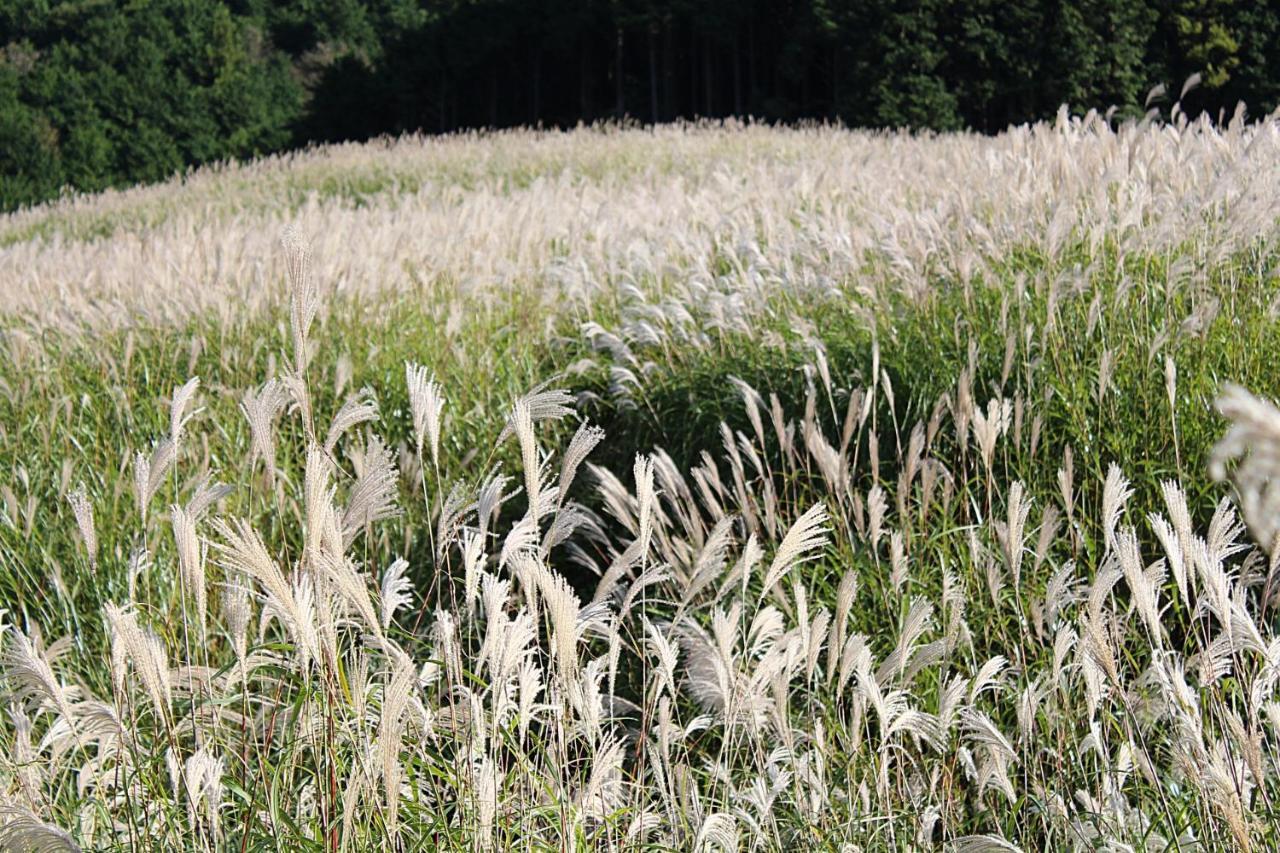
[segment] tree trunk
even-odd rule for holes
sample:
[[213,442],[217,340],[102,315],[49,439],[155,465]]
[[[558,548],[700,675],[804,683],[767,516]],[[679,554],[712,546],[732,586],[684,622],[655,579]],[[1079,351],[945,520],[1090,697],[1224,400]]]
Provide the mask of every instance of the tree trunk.
[[624,51],[624,32],[620,26],[616,30],[615,65],[616,107],[617,117],[622,118],[625,114],[624,84],[623,73]]
[[533,76],[532,121],[535,126],[539,126],[541,122],[541,85],[542,63],[542,48],[540,45],[535,51],[533,65]]
[[690,51],[689,55],[690,63],[690,73],[689,77],[690,89],[689,109],[692,117],[696,117],[699,113],[698,106],[698,57],[699,59],[697,32],[691,20],[690,25]]
[[801,78],[801,101],[799,112],[801,116],[807,115],[810,108],[810,98],[811,70],[810,63],[807,61],[803,64]]
[[649,73],[651,110],[651,122],[656,125],[659,121],[658,77],[656,40],[657,42],[656,24],[651,22],[648,32]]
[[441,74],[439,80],[439,97],[438,102],[439,129],[442,134],[447,131],[448,93],[445,76]]
[[732,45],[734,104],[734,110],[735,116],[741,117],[743,113],[743,107],[741,69],[740,40],[735,28]]
[[491,69],[489,79],[489,124],[490,128],[496,128],[498,124],[498,83],[496,70]]
[[587,38],[584,36],[581,44],[579,80],[580,84],[580,106],[579,111],[580,119],[585,125],[591,122],[590,85],[590,61]]
[[663,118],[670,119],[674,117],[676,110],[673,100],[674,95],[673,88],[674,66],[674,42],[671,23],[668,19],[663,25]]
[[839,99],[840,95],[839,84],[839,46],[833,43],[830,54],[831,92],[831,103],[828,110],[828,117],[833,119],[838,117],[839,113]]
[[704,87],[706,116],[714,116],[713,99],[712,54],[710,39],[708,38],[705,43],[705,48],[703,54],[703,81]]

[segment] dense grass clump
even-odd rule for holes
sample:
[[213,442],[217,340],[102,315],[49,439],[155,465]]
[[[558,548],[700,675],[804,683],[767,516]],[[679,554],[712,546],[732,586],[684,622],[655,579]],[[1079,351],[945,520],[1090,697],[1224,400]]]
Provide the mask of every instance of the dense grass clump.
[[[171,309],[148,310],[165,276],[117,293],[114,319],[85,287],[60,307],[18,301],[5,319],[0,404],[0,595],[7,625],[0,654],[7,697],[0,733],[0,846],[28,849],[128,846],[146,849],[923,849],[1270,848],[1278,845],[1276,556],[1277,371],[1275,220],[1247,165],[1280,145],[1275,127],[1109,127],[1092,120],[1022,130],[993,141],[752,130],[661,140],[626,135],[492,140],[512,175],[552,161],[562,177],[506,186],[454,223],[460,244],[506,252],[491,266],[448,245],[431,271],[383,246],[402,281],[386,289],[356,273],[360,249],[286,235],[245,306],[234,274]],[[558,234],[517,214],[542,191],[555,206],[625,185],[636,195],[599,206],[590,232]],[[162,219],[90,244],[106,257],[138,235],[165,247],[182,198],[157,189]],[[259,225],[232,174],[200,235]],[[423,210],[374,193],[357,214],[395,230]],[[880,196],[863,195],[865,162],[919,164],[923,173],[890,172]],[[660,197],[678,211],[613,243],[641,218],[633,199]],[[713,222],[711,201],[736,180],[759,193]],[[983,155],[939,191],[928,160]],[[659,170],[633,169],[638,145],[658,145]],[[300,220],[340,216],[316,198],[300,207]],[[712,152],[747,171],[703,170]],[[700,152],[682,185],[679,152]]]

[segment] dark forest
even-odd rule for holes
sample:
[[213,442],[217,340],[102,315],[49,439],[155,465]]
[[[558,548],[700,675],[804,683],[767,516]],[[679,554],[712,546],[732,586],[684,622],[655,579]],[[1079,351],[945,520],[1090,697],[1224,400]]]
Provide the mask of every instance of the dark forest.
[[622,119],[644,123],[733,116],[780,122],[826,121],[867,128],[964,129],[987,133],[1054,114],[1063,103],[1076,112],[1114,108],[1115,121],[1170,107],[1189,78],[1199,84],[1181,100],[1188,114],[1230,115],[1242,101],[1256,118],[1280,103],[1280,6],[1211,0],[1032,0],[1017,3],[938,0],[458,0],[229,0],[0,0],[0,207],[9,209],[55,196],[67,187],[87,191],[164,178],[194,165],[328,142],[410,132],[435,133],[526,125],[555,127]]

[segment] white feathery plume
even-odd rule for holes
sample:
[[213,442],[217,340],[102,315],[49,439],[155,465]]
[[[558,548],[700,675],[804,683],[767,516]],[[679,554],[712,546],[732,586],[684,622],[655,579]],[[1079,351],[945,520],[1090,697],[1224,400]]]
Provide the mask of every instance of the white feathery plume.
[[884,521],[888,507],[888,502],[883,488],[877,483],[868,491],[866,504],[868,520],[869,540],[869,546],[875,551],[883,534]]
[[88,555],[91,567],[96,568],[98,547],[93,507],[88,497],[86,489],[82,483],[78,488],[68,494],[67,499],[72,509],[80,537]]
[[212,543],[225,570],[230,573],[241,573],[252,578],[263,588],[268,613],[281,619],[300,652],[300,663],[303,669],[319,656],[319,644],[314,610],[299,593],[304,591],[302,584],[289,582],[267,550],[261,537],[245,519],[228,521],[220,519],[213,523],[222,541]]
[[1058,470],[1057,477],[1057,482],[1064,512],[1065,512],[1070,525],[1074,520],[1074,511],[1075,503],[1073,453],[1069,444],[1064,452],[1064,460],[1063,467]]
[[830,684],[845,646],[846,636],[853,604],[858,588],[858,581],[855,569],[849,568],[842,576],[837,588],[834,613],[834,622],[830,642],[825,675],[827,683]]
[[620,479],[612,471],[589,463],[588,468],[596,479],[599,496],[607,513],[630,533],[634,536],[639,533],[635,517],[634,499]]
[[1159,649],[1163,644],[1163,630],[1161,624],[1157,588],[1145,572],[1137,536],[1132,527],[1126,526],[1115,535],[1115,552],[1130,591],[1132,602],[1146,626],[1149,640],[1154,649]]
[[755,533],[750,533],[738,559],[717,590],[715,601],[719,601],[725,598],[728,593],[736,589],[744,599],[753,573],[763,558],[764,552],[758,541]]
[[1118,465],[1112,461],[1109,467],[1104,486],[1102,500],[1102,511],[1105,547],[1108,551],[1114,548],[1116,526],[1133,491]]
[[389,629],[397,610],[410,604],[412,600],[412,586],[405,573],[409,566],[408,560],[397,558],[382,572],[379,597],[381,625],[384,630]]
[[1012,414],[1012,403],[1007,399],[990,399],[985,413],[981,407],[975,406],[971,416],[971,424],[974,441],[978,445],[985,468],[990,471],[993,465],[995,448],[998,438],[1007,432],[1010,425]]
[[1100,356],[1095,399],[1098,403],[1102,402],[1111,385],[1111,378],[1114,368],[1114,352],[1109,348],[1105,348]]
[[150,502],[164,481],[170,467],[176,459],[176,447],[170,439],[166,438],[157,444],[149,457],[141,452],[135,453],[133,462],[134,470],[134,492],[140,514],[144,523],[147,519]]
[[984,691],[997,689],[1000,681],[1000,675],[1009,662],[1003,655],[996,655],[985,662],[979,669],[972,680],[968,696],[968,702],[972,705]]
[[332,456],[338,443],[346,433],[359,424],[378,420],[378,407],[369,390],[363,389],[345,401],[333,418],[323,446],[326,454]]
[[718,521],[707,536],[698,554],[687,580],[681,599],[682,607],[690,602],[704,589],[723,573],[729,547],[732,543],[733,529],[736,520],[735,516],[725,516]]
[[376,765],[380,771],[383,783],[385,815],[388,835],[392,838],[397,837],[399,826],[398,820],[400,791],[403,774],[400,757],[406,726],[406,714],[413,699],[418,678],[416,670],[407,658],[397,663],[384,689],[374,750]]
[[309,442],[316,441],[314,426],[313,411],[309,386],[303,376],[297,373],[288,373],[279,377],[279,381],[297,410],[304,428],[306,437]]
[[578,664],[577,645],[579,634],[579,613],[581,609],[581,602],[566,579],[561,575],[535,562],[538,593],[544,606],[551,626],[553,658],[557,666],[557,671],[565,685],[576,681]]
[[495,471],[488,476],[478,491],[476,503],[476,513],[477,533],[483,539],[487,539],[489,528],[501,506],[511,496],[502,494],[509,478],[499,474]]
[[323,553],[316,556],[316,560],[325,577],[348,607],[358,615],[374,638],[381,640],[382,620],[379,611],[374,605],[364,574],[344,555]]
[[476,780],[476,790],[475,795],[477,819],[476,831],[478,848],[482,850],[489,850],[494,848],[494,831],[499,787],[498,770],[491,757],[485,754],[475,772]]
[[518,727],[519,739],[522,744],[526,741],[529,729],[534,720],[539,697],[544,689],[541,666],[530,656],[524,662],[520,670],[518,679],[519,685]]
[[293,341],[293,358],[292,371],[295,377],[301,379],[310,361],[309,342],[310,330],[320,307],[320,295],[310,268],[309,251],[299,234],[290,226],[282,237],[282,242],[286,252],[286,269],[290,292],[290,322]]
[[894,678],[902,674],[919,640],[933,623],[933,604],[923,597],[918,595],[911,601],[894,649],[883,661],[875,676],[877,683],[884,687]]
[[366,446],[361,473],[351,490],[347,506],[343,512],[341,525],[343,549],[348,547],[358,533],[373,523],[396,516],[400,513],[396,503],[398,488],[398,476],[393,460],[393,455],[377,436],[371,436]]
[[1224,479],[1228,473],[1228,463],[1234,463],[1229,474],[1237,488],[1241,510],[1254,538],[1269,554],[1278,546],[1277,533],[1280,528],[1280,409],[1275,404],[1255,396],[1239,386],[1229,384],[1216,401],[1220,413],[1231,421],[1231,426],[1212,451],[1210,469],[1215,479]]
[[817,465],[825,480],[830,493],[843,501],[848,492],[851,474],[848,461],[827,441],[821,430],[814,422],[806,421],[802,426],[802,432],[807,449]]
[[186,588],[186,594],[190,595],[195,603],[197,620],[201,632],[205,631],[207,607],[207,588],[205,576],[205,559],[206,547],[196,531],[195,519],[183,509],[175,505],[171,509],[171,517],[176,550],[178,557],[180,575]]
[[1015,588],[1021,588],[1021,573],[1025,527],[1031,508],[1031,500],[1024,495],[1024,487],[1021,481],[1015,481],[1010,487],[1008,497],[1008,520],[1002,531],[1001,542],[1003,546],[1005,559],[1012,575]]
[[425,444],[430,450],[432,463],[439,466],[439,443],[441,431],[441,417],[445,402],[441,392],[441,387],[429,373],[426,367],[410,362],[405,362],[406,380],[417,454],[421,455]]
[[761,448],[765,447],[765,433],[761,414],[761,410],[765,405],[763,399],[757,391],[743,380],[735,376],[729,376],[729,381],[738,391],[743,401],[749,419]]
[[1033,571],[1038,573],[1048,556],[1049,552],[1057,537],[1060,521],[1059,511],[1055,504],[1050,503],[1045,506],[1042,512],[1033,562]]
[[1179,98],[1180,101],[1185,99],[1187,94],[1198,86],[1199,86],[1202,80],[1202,74],[1199,72],[1194,72],[1185,79],[1180,91]]
[[540,502],[543,486],[543,467],[534,432],[534,421],[529,407],[524,400],[518,400],[515,404],[509,422],[517,437],[521,450],[526,496],[528,504],[528,515],[534,519],[541,518],[541,506]]
[[810,557],[827,543],[826,528],[828,516],[825,506],[819,503],[814,505],[794,523],[782,540],[766,573],[760,597],[761,602],[779,581],[797,564]]
[[[681,626],[680,642],[685,654],[685,680],[691,695],[704,709],[727,718],[733,698],[735,677],[731,668],[732,653],[724,654],[700,626],[687,622]],[[730,621],[729,616],[718,608],[713,617],[713,624],[723,624]]]
[[1184,491],[1176,481],[1166,480],[1161,483],[1162,496],[1180,548],[1185,571],[1193,549],[1194,536],[1190,514]]
[[1016,761],[1017,754],[1010,742],[999,730],[987,715],[973,708],[966,708],[961,711],[961,719],[966,732],[974,742],[983,746],[1001,755],[1008,761]]
[[1042,686],[1039,679],[1032,679],[1019,695],[1017,709],[1018,733],[1019,743],[1024,747],[1032,742],[1036,731],[1037,714],[1044,700],[1050,692],[1050,687]]
[[464,581],[464,605],[469,616],[474,615],[475,604],[479,598],[479,590],[482,576],[488,577],[483,567],[488,555],[485,551],[485,543],[483,537],[477,533],[470,531],[464,534],[462,542]]
[[1079,582],[1075,575],[1075,563],[1068,561],[1050,577],[1045,590],[1043,612],[1043,620],[1047,629],[1053,629],[1059,613],[1072,604],[1078,599],[1078,588]]
[[900,594],[908,575],[908,566],[903,536],[900,531],[894,530],[890,536],[890,583],[895,592]]
[[882,755],[887,753],[895,737],[901,734],[909,735],[936,748],[941,745],[942,733],[938,719],[932,715],[909,706],[908,695],[904,690],[896,689],[885,693],[866,669],[870,664],[870,657],[861,657],[857,683],[859,691],[876,713],[880,727],[880,751]]
[[565,389],[547,389],[548,382],[540,385],[524,395],[517,401],[507,422],[497,441],[499,445],[517,430],[516,413],[523,409],[531,425],[547,420],[560,420],[572,414],[573,397]]
[[22,800],[29,804],[38,806],[43,801],[43,790],[49,778],[48,767],[39,760],[33,741],[33,724],[21,702],[11,702],[8,709],[10,721],[12,725],[12,743],[9,759],[12,763],[13,781]]
[[559,510],[553,510],[555,514],[551,523],[548,527],[542,541],[541,548],[544,553],[549,553],[557,546],[570,541],[577,530],[586,525],[590,524],[592,517],[589,510],[574,501],[562,505]]
[[527,514],[514,524],[504,539],[499,560],[499,568],[505,567],[511,564],[521,557],[527,557],[537,553],[539,541],[539,529],[536,520]]
[[[628,586],[617,611],[620,620],[625,618],[631,611],[637,602],[643,602],[642,593],[649,588],[663,584],[670,580],[672,576],[668,564],[652,564],[644,569],[636,579]],[[604,603],[593,599],[592,604],[599,604]]]
[[655,687],[659,692],[665,687],[673,698],[676,696],[676,680],[675,673],[679,657],[679,646],[669,640],[658,627],[642,616],[646,637],[646,644],[657,660],[658,665],[655,671],[657,679]]
[[81,849],[68,832],[41,820],[37,815],[17,804],[7,803],[0,806],[0,847],[20,853],[80,853]]
[[970,835],[958,837],[952,841],[948,847],[949,853],[1022,853],[1021,848],[998,836],[989,835]]
[[818,610],[808,628],[807,646],[805,668],[805,679],[807,683],[812,683],[821,653],[827,642],[831,618],[831,613],[825,606]]
[[438,562],[442,561],[460,532],[467,514],[473,507],[468,505],[468,493],[462,483],[455,483],[441,504],[437,514],[436,524],[435,553]]
[[[119,676],[123,676],[123,663],[132,663],[157,712],[167,717],[170,712],[172,697],[170,670],[163,641],[151,631],[141,628],[135,610],[107,604],[104,609],[111,637],[113,658],[119,661]],[[117,684],[117,690],[123,685]]]
[[241,577],[235,576],[225,585],[223,599],[223,615],[234,652],[238,662],[243,663],[247,655],[247,644],[248,628],[252,618],[252,610],[249,589]]
[[171,403],[169,440],[175,448],[181,445],[181,438],[186,426],[194,416],[203,410],[197,409],[188,413],[188,408],[198,392],[200,381],[199,377],[192,377],[183,385],[174,390]]
[[1241,536],[1245,531],[1246,525],[1240,524],[1230,497],[1224,495],[1219,501],[1211,518],[1204,539],[1205,546],[1210,554],[1216,559],[1226,560],[1233,555],[1248,550],[1249,546],[1239,541]]
[[708,853],[708,851],[723,851],[729,853],[740,849],[741,843],[737,821],[733,815],[723,812],[715,812],[707,815],[702,821],[694,841],[693,850],[697,853]]
[[345,550],[334,505],[335,490],[330,481],[333,466],[330,458],[316,445],[308,444],[304,468],[303,489],[304,531],[304,556],[327,550],[340,553]]
[[590,774],[586,784],[576,798],[585,816],[596,821],[604,820],[615,813],[624,804],[623,787],[623,762],[626,742],[615,735],[605,734],[592,757]]
[[250,428],[251,439],[250,464],[258,459],[262,460],[266,468],[268,485],[274,483],[276,472],[276,421],[289,402],[289,395],[279,381],[273,378],[263,384],[257,391],[249,390],[244,393],[240,404],[240,408]]
[[5,634],[7,638],[0,661],[14,697],[20,699],[34,699],[40,707],[52,710],[74,729],[75,721],[74,707],[80,692],[77,687],[63,684],[52,666],[68,646],[70,642],[58,642],[46,649],[42,647],[38,634],[33,639],[12,627],[6,627]]
[[[192,827],[197,826],[201,812],[208,817],[210,832],[216,840],[221,837],[220,813],[223,789],[222,779],[224,766],[222,758],[215,757],[206,748],[199,748],[182,765],[182,785],[174,778],[175,793],[185,791],[189,820]],[[176,778],[175,767],[171,765],[171,772]]]
[[[764,606],[754,615],[747,632],[747,655],[751,658],[760,658],[769,652],[786,631],[786,620],[781,611],[772,606]],[[730,643],[720,641],[719,646],[725,654],[730,654]]]
[[961,708],[965,705],[966,699],[970,684],[969,680],[959,675],[953,675],[942,691],[939,700],[939,708],[937,716],[941,733],[944,739],[949,739],[951,730],[954,726]]
[[640,559],[643,559],[648,552],[654,528],[654,520],[656,501],[654,486],[654,463],[651,457],[637,455],[633,467],[633,474],[636,486],[637,526],[637,538]]
[[1077,636],[1074,630],[1068,626],[1063,626],[1054,635],[1052,673],[1054,686],[1061,690],[1065,690],[1067,686],[1065,678],[1067,673],[1066,669],[1068,657],[1076,644]]
[[605,436],[604,430],[598,427],[589,425],[585,420],[578,428],[562,458],[559,482],[559,494],[561,502],[566,500],[579,468],[586,458]]
[[1167,563],[1172,571],[1179,595],[1184,605],[1190,609],[1191,604],[1188,586],[1187,557],[1183,552],[1181,543],[1173,527],[1159,513],[1149,513],[1148,518],[1149,524],[1163,548]]
[[137,601],[137,581],[151,565],[151,555],[145,548],[138,548],[131,554],[127,571],[128,599],[131,603]]
[[234,491],[231,486],[223,483],[213,482],[207,476],[201,478],[187,504],[186,512],[193,521],[199,521],[207,512],[210,508],[230,495]]

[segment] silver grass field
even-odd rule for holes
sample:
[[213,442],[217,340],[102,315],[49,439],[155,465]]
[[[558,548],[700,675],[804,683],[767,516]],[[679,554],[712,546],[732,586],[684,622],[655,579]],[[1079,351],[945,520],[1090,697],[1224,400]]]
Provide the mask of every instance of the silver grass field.
[[166,184],[56,202],[0,217],[0,850],[1269,850],[1280,844],[1280,408],[1280,126],[1276,119],[1189,122],[1176,108],[1162,119],[1116,125],[1091,112],[986,137],[707,124],[414,138],[332,147],[199,171]]

